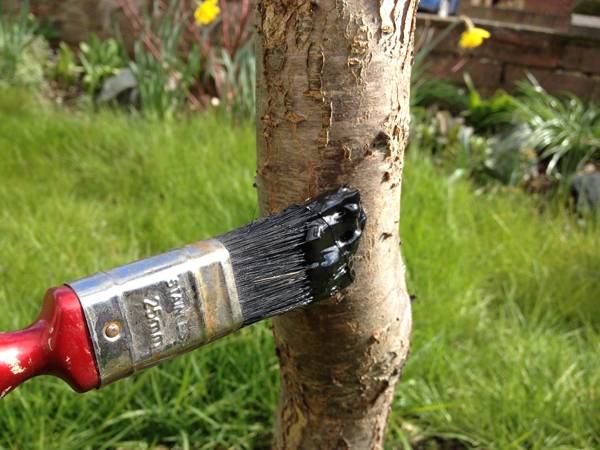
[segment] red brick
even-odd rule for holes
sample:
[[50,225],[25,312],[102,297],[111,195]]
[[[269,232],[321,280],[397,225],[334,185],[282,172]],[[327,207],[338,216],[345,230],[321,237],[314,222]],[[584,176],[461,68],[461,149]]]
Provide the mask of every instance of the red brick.
[[[458,52],[459,50],[458,44],[460,36],[463,30],[461,25],[459,24],[446,38],[439,43],[435,50],[449,52]],[[445,28],[433,25],[428,25],[425,23],[419,23],[416,29],[416,37],[415,41],[418,47],[421,41],[420,40],[424,33],[433,33],[434,36],[438,36]]]
[[[535,67],[548,68],[558,67],[559,57],[562,51],[560,43],[545,34],[521,30],[506,29],[499,27],[486,27],[491,34],[491,38],[485,40],[481,46],[475,49],[465,50],[459,49],[458,44],[461,34],[464,29],[463,25],[458,25],[456,29],[451,32],[445,40],[436,47],[437,51],[469,55],[476,58],[487,58],[502,62],[507,62]],[[436,29],[436,33],[440,33],[442,29]]]
[[557,94],[568,92],[584,98],[592,95],[597,83],[593,78],[575,72],[557,71],[538,69],[529,69],[518,66],[508,65],[506,68],[504,82],[506,88],[510,89],[514,87],[515,82],[526,78],[527,73],[531,73],[544,88],[550,93]]
[[479,56],[493,58],[499,61],[534,67],[547,68],[553,68],[558,66],[558,54],[561,52],[556,43],[549,39],[544,34],[537,34],[508,30],[499,29],[491,31],[492,36],[480,47],[474,51]]
[[432,53],[426,63],[428,72],[434,76],[455,82],[462,83],[464,79],[464,74],[468,73],[473,80],[475,86],[483,88],[495,88],[500,83],[502,75],[502,66],[496,62],[483,59],[477,59],[466,56],[460,57],[453,55],[446,54]]
[[[501,86],[510,87],[516,80],[524,78],[528,70],[552,93],[567,91],[586,97],[600,98],[600,44],[596,37],[585,35],[568,35],[563,33],[543,31],[532,27],[514,25],[499,25],[484,21],[483,27],[489,30],[492,36],[481,47],[467,51],[458,48],[458,40],[465,27],[460,23],[449,35],[428,57],[431,65],[430,72],[453,81],[462,82],[464,71],[469,72],[478,87],[488,90]],[[416,32],[432,29],[438,34],[448,26],[448,21],[429,17],[427,22],[421,20]],[[542,1],[538,6],[547,5],[551,8],[557,6],[556,2]],[[464,67],[460,67],[459,61],[465,61]],[[429,29],[425,24],[430,23]]]
[[537,12],[545,14],[568,15],[576,2],[576,0],[525,0],[525,10]]
[[568,45],[560,59],[560,66],[569,69],[594,74],[600,74],[600,45],[593,47],[586,47],[575,45]]

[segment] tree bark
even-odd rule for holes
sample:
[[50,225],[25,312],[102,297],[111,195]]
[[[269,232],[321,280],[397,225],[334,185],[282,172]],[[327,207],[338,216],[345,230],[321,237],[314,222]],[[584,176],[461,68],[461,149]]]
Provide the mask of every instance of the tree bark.
[[261,209],[264,214],[275,212],[291,203],[304,200],[330,188],[345,184],[360,189],[368,220],[355,263],[357,280],[344,294],[274,320],[274,332],[281,371],[281,392],[273,447],[277,449],[376,449],[382,447],[396,383],[408,352],[411,329],[410,302],[406,291],[399,235],[400,193],[403,159],[409,124],[409,92],[416,7],[417,0],[258,0],[257,75],[257,184]]

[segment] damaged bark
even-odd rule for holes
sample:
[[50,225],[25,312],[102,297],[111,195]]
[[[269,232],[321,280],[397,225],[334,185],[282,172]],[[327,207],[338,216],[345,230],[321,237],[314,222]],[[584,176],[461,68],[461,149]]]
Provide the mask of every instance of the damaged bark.
[[396,382],[408,353],[411,328],[410,302],[406,291],[399,236],[400,190],[404,150],[408,134],[409,116],[409,92],[416,7],[417,0],[259,0],[257,24],[257,134],[258,138],[257,183],[262,214],[273,213],[294,202],[302,201],[323,191],[343,184],[360,188],[368,223],[355,261],[356,281],[344,294],[301,311],[296,311],[274,320],[274,332],[281,369],[281,392],[274,443],[275,449],[376,449],[382,447]]

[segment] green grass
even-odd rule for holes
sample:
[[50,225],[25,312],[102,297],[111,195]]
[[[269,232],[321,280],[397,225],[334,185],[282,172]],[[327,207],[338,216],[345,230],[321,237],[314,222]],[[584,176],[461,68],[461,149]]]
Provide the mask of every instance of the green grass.
[[412,352],[396,399],[390,440],[401,442],[404,430],[412,430],[412,436],[457,438],[471,446],[502,449],[598,448],[600,444],[600,402],[598,398],[600,382],[600,230],[591,224],[584,230],[557,205],[540,214],[535,201],[519,191],[504,191],[495,195],[476,193],[468,183],[442,177],[432,164],[413,155],[408,157],[403,200],[403,246],[410,274],[409,284],[416,295]]
[[[600,306],[600,229],[592,224],[582,225],[555,206],[540,214],[535,201],[516,191],[479,194],[466,180],[452,180],[414,151],[407,156],[402,219],[403,249],[408,263],[410,291],[416,295],[412,352],[396,395],[387,447],[447,448],[448,443],[503,449],[597,448],[600,444]],[[252,126],[233,126],[217,117],[201,116],[177,122],[153,122],[105,111],[94,115],[56,111],[13,89],[0,91],[0,330],[26,326],[36,313],[46,287],[222,232],[257,216],[253,186],[254,136]],[[269,328],[263,323],[137,376],[80,397],[59,380],[38,377],[0,401],[0,449],[152,448],[156,443],[184,449],[268,448],[278,387],[278,369]]]

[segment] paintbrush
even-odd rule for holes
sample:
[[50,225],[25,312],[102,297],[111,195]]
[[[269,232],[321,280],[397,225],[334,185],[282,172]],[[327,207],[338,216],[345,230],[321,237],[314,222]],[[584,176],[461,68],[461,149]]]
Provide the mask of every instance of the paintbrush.
[[36,322],[25,330],[0,334],[0,398],[28,379],[38,375],[53,375],[65,379],[78,393],[99,388],[223,337],[242,327],[332,296],[353,282],[352,259],[366,221],[358,190],[342,187],[321,195],[303,204],[294,205],[275,215],[261,219],[222,235],[47,290],[42,311]]

